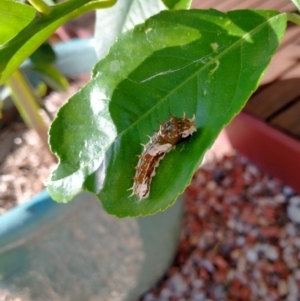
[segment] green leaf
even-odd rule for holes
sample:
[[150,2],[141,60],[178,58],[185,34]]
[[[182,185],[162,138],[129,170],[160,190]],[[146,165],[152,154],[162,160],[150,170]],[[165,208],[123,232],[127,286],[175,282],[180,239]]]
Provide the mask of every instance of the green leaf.
[[[210,147],[223,127],[238,113],[257,86],[283,36],[286,25],[286,15],[273,11],[253,11],[249,10],[224,13],[213,10],[190,10],[186,11],[164,11],[120,36],[106,57],[95,66],[92,80],[69,100],[60,110],[50,129],[50,142],[53,152],[59,156],[60,163],[48,183],[48,189],[53,198],[61,202],[67,202],[77,193],[85,188],[97,195],[108,213],[121,217],[153,214],[172,205],[179,194],[183,192],[200,164],[205,151]],[[159,122],[164,122],[170,118],[170,113],[181,118],[185,112],[190,119],[195,114],[196,118],[197,132],[166,155],[157,169],[152,184],[149,198],[139,201],[137,197],[128,197],[132,192],[127,190],[133,185],[134,167],[138,162],[137,155],[143,151],[140,143],[145,144],[159,127]]]
[[52,7],[49,14],[37,14],[33,7],[17,2],[10,0],[1,0],[0,5],[0,84],[3,84],[7,78],[11,75],[13,71],[17,69],[21,63],[33,53],[58,27],[67,21],[87,11],[97,8],[104,8],[113,5],[116,0],[99,1],[95,0],[71,0],[60,3]]
[[291,0],[297,8],[298,10],[299,12],[300,10],[300,0]]
[[60,71],[54,66],[50,64],[41,64],[33,67],[33,71],[37,72],[41,77],[53,90],[60,91],[65,91],[68,87],[68,82],[64,75],[62,75]]
[[166,6],[167,8],[172,9],[189,9],[191,5],[192,1],[193,0],[162,0],[162,1]]
[[1,0],[0,3],[0,45],[4,44],[5,42],[9,40],[14,36],[34,19],[35,15],[35,9],[28,5],[24,4],[20,2],[8,0]]
[[56,55],[53,49],[49,43],[48,42],[44,42],[36,51],[31,54],[30,59],[31,60],[33,64],[43,64],[47,63],[47,64],[55,62],[56,58]]

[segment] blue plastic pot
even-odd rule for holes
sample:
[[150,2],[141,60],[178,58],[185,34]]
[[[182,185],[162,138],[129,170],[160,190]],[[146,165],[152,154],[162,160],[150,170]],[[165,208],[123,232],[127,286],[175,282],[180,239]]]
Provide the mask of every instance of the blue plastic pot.
[[153,285],[160,279],[172,261],[177,247],[182,217],[182,202],[179,201],[165,212],[142,218],[121,220],[107,214],[103,211],[99,202],[94,196],[88,193],[83,193],[77,196],[71,203],[64,205],[55,203],[49,196],[47,192],[43,192],[28,202],[13,209],[0,217],[0,287],[26,299],[37,301],[67,301],[134,300]]

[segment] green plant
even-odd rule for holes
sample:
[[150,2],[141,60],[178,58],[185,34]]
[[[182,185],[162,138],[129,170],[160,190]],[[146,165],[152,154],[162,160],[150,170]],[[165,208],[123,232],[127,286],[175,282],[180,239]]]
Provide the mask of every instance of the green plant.
[[[59,157],[60,163],[48,182],[48,189],[53,198],[61,202],[68,202],[76,194],[83,190],[91,191],[97,195],[108,213],[121,217],[153,214],[170,206],[189,183],[193,174],[200,164],[205,151],[211,146],[221,130],[242,108],[249,97],[257,88],[260,80],[283,37],[288,20],[300,25],[300,15],[266,10],[243,10],[224,13],[214,10],[175,10],[179,8],[189,8],[190,1],[165,0],[165,3],[171,10],[161,12],[148,19],[143,23],[120,35],[105,58],[95,65],[91,81],[68,101],[60,110],[50,129],[50,143],[52,151]],[[197,132],[193,137],[178,145],[161,163],[154,178],[149,198],[139,201],[133,197],[129,197],[134,174],[134,168],[138,160],[136,156],[143,148],[139,145],[148,141],[147,135],[151,135],[159,127],[158,123],[168,120],[171,114],[181,118],[185,112],[190,117],[196,115]],[[42,32],[53,30],[53,24],[61,23],[61,19],[46,17],[45,21],[38,23],[37,37]],[[17,58],[5,51],[0,57],[0,66],[14,67],[19,59],[20,53],[16,54]],[[20,35],[19,39],[7,44],[8,49],[16,44],[20,50],[24,42],[24,35]],[[70,0],[74,5],[68,11],[67,16],[73,15],[72,11],[81,1]],[[30,29],[22,29],[25,34],[35,27],[34,21]],[[299,1],[294,0],[295,5],[300,8]],[[30,49],[31,39],[25,46]],[[101,2],[112,5],[113,1]],[[9,59],[7,65],[3,57]],[[9,72],[4,70],[3,77]]]
[[33,65],[31,72],[38,73],[43,80],[54,89],[65,89],[67,86],[67,81],[50,63],[55,59],[55,55],[49,45],[45,42],[50,35],[62,24],[66,21],[88,10],[112,5],[115,1],[70,1],[55,5],[52,0],[48,0],[44,2],[40,0],[30,0],[31,6],[24,4],[25,3],[9,0],[2,0],[0,4],[1,17],[0,22],[0,85],[5,84],[10,87],[12,92],[11,96],[23,119],[29,127],[34,128],[39,135],[42,141],[48,146],[47,126],[39,114],[38,110],[42,105],[37,94],[21,71],[16,69],[26,58],[30,57]]
[[[32,63],[27,66],[26,70],[19,69],[13,72],[6,82],[7,87],[3,87],[3,89],[8,88],[9,92],[6,97],[10,96],[27,126],[31,128],[35,129],[40,138],[48,150],[48,128],[39,113],[39,108],[43,109],[51,120],[54,119],[42,102],[41,97],[45,95],[47,89],[47,85],[54,90],[63,91],[67,89],[68,85],[68,81],[53,64],[56,58],[56,54],[48,42],[44,42],[29,58]],[[28,77],[34,79],[34,83],[31,83]]]

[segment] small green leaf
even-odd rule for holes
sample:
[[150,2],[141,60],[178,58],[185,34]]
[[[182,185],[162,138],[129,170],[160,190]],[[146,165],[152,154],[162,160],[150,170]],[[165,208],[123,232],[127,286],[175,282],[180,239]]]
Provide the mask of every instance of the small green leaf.
[[35,87],[36,92],[39,97],[44,97],[46,95],[47,91],[47,86],[44,82],[40,81],[39,81]]
[[54,66],[50,64],[41,64],[33,67],[33,71],[37,72],[41,77],[53,90],[60,91],[65,91],[68,87],[68,82],[64,75],[62,75],[60,71]]
[[191,5],[192,1],[193,0],[162,0],[166,7],[170,9],[189,9]]
[[55,62],[56,58],[56,55],[53,49],[49,43],[48,42],[44,42],[36,51],[31,54],[30,59],[31,60],[33,64],[49,64]]
[[[205,152],[212,144],[221,130],[242,108],[247,100],[256,88],[283,36],[286,25],[286,15],[273,11],[259,11],[247,10],[224,13],[213,10],[185,10],[181,11],[164,11],[120,36],[106,57],[95,66],[92,80],[69,100],[60,110],[50,129],[50,142],[53,152],[59,156],[60,163],[48,183],[48,190],[55,199],[61,202],[68,202],[76,193],[86,189],[97,195],[108,213],[121,217],[153,214],[172,205],[179,194],[183,192],[200,164]],[[181,118],[185,112],[189,118],[196,116],[197,133],[176,146],[161,162],[152,181],[150,196],[140,202],[136,196],[129,197],[133,183],[134,169],[138,162],[137,155],[142,152],[142,146],[159,127],[159,122],[167,121],[171,114]]]

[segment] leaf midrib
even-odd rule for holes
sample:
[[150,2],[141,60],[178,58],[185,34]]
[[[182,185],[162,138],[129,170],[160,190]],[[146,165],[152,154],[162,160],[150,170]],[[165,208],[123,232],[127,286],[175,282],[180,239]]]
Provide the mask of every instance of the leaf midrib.
[[[122,136],[123,135],[133,127],[141,120],[151,113],[159,104],[160,106],[163,101],[164,101],[171,95],[174,93],[202,71],[219,59],[229,51],[237,46],[245,40],[245,38],[251,34],[255,34],[260,28],[264,27],[266,23],[267,23],[273,19],[278,17],[278,15],[276,15],[260,25],[260,26],[256,27],[254,30],[249,32],[244,35],[237,41],[230,46],[225,50],[211,60],[206,64],[199,69],[189,77],[180,84],[176,86],[176,88],[171,91],[165,96],[143,115],[139,115],[141,116],[138,120],[134,122],[128,127],[118,135],[116,137]],[[193,65],[191,64],[196,63],[202,58],[195,60],[190,64],[188,65]],[[185,68],[183,67],[184,68],[179,68],[181,69]]]

